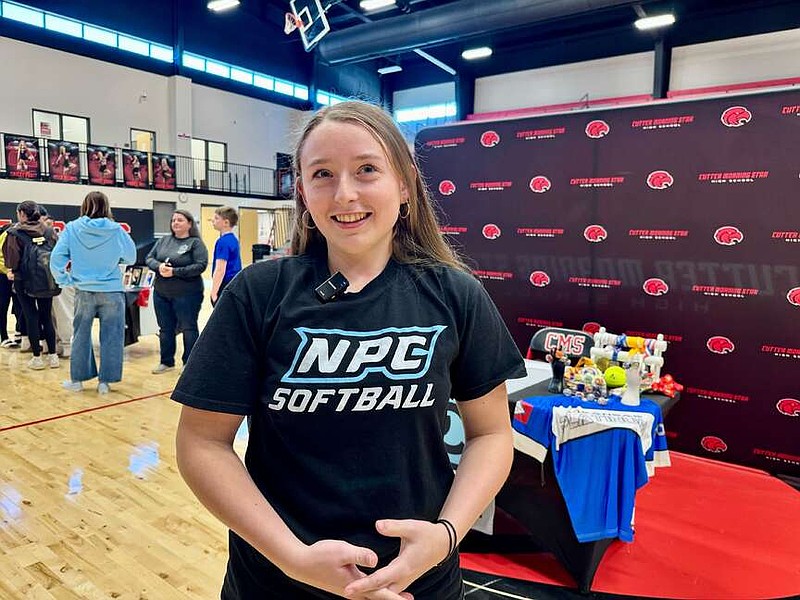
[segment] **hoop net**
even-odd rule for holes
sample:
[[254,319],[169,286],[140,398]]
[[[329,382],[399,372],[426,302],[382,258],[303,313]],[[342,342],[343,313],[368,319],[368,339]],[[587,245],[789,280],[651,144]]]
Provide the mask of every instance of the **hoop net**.
[[302,30],[302,21],[297,15],[292,12],[286,12],[285,15],[284,33],[287,35],[298,29]]

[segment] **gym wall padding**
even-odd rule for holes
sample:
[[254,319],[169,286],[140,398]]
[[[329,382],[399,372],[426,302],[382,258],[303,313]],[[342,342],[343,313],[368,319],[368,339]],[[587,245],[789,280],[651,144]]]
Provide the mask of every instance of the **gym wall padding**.
[[663,373],[671,374],[686,387],[667,424],[670,448],[775,472],[800,475],[800,176],[800,91],[787,91],[500,121],[465,123],[422,130],[416,138],[416,152],[441,214],[442,230],[464,254],[494,300],[523,353],[534,333],[541,327],[593,328],[599,323],[611,332],[650,336],[662,333],[669,342]]

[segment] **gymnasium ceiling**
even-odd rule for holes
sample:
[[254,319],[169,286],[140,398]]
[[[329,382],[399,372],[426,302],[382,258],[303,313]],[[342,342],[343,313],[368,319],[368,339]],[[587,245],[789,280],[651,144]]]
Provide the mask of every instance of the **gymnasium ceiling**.
[[[297,33],[287,36],[283,34],[284,16],[290,0],[242,0],[238,8],[218,15],[207,10],[205,0],[149,0],[102,2],[95,0],[19,0],[25,4],[111,28],[297,82],[319,81],[320,88],[347,95],[356,81],[370,80],[370,87],[386,92],[453,80],[454,76],[424,56],[428,55],[461,76],[471,78],[652,50],[659,35],[664,35],[666,44],[673,47],[783,30],[800,28],[800,0],[641,0],[637,2],[622,0],[398,0],[398,8],[366,15],[358,8],[358,0],[326,0],[331,31],[314,52],[305,53]],[[40,32],[0,20],[0,36],[16,37],[77,53],[98,56],[98,49]],[[673,11],[678,22],[661,34],[637,31],[632,25],[638,14],[652,15]],[[468,63],[459,56],[464,48],[483,44],[493,47],[493,56]],[[368,53],[347,60],[346,47],[357,34],[368,39]],[[115,51],[103,55],[99,58],[153,71],[152,65],[139,64]],[[390,64],[401,65],[402,72],[378,77],[376,68]],[[410,34],[426,28],[419,24],[435,22],[437,29],[424,31],[421,39]],[[208,78],[208,85],[235,87]],[[337,61],[328,61],[332,49],[339,52]],[[179,67],[162,67],[167,75]],[[542,11],[544,19],[532,14],[533,9]],[[495,18],[476,19],[477,12]]]

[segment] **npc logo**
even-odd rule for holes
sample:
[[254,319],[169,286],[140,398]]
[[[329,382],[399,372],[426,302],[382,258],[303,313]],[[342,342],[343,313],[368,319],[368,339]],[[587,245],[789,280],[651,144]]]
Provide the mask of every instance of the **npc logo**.
[[551,283],[550,276],[546,272],[542,271],[535,271],[530,274],[529,279],[530,283],[535,287],[545,287]]
[[371,373],[381,374],[389,380],[415,380],[425,375],[430,367],[437,341],[447,326],[437,325],[428,327],[387,328],[375,331],[349,331],[334,329],[313,329],[302,327],[294,328],[301,339],[291,365],[281,379],[283,383],[309,384],[313,383],[332,384],[354,383],[363,380]]
[[752,114],[745,106],[732,106],[723,111],[720,118],[722,123],[727,127],[736,128],[740,127],[748,123],[752,120]]
[[652,296],[661,296],[667,294],[669,291],[669,286],[662,278],[648,278],[643,284],[642,288],[645,293]]
[[709,452],[716,453],[722,453],[727,451],[728,447],[726,443],[720,438],[716,436],[706,436],[701,439],[701,447],[705,450]]
[[532,178],[529,183],[529,187],[533,193],[544,193],[551,189],[552,185],[548,177],[541,175],[537,175]]
[[714,233],[714,239],[718,244],[726,246],[733,246],[741,243],[744,239],[744,235],[741,230],[734,226],[727,225],[718,228]]
[[608,123],[602,120],[592,120],[586,125],[585,132],[588,137],[594,139],[604,138],[610,131],[610,127]]
[[647,176],[646,183],[651,189],[658,190],[662,190],[671,187],[674,183],[674,178],[668,171],[662,170],[657,170],[652,172]]
[[483,226],[482,231],[483,236],[487,239],[493,240],[499,238],[502,232],[498,225],[490,223]]
[[778,412],[786,416],[795,417],[800,417],[800,400],[793,398],[783,398],[776,403],[776,407]]
[[608,236],[607,230],[601,225],[594,224],[586,227],[583,233],[585,239],[590,242],[595,243],[603,242]]
[[795,306],[800,306],[800,287],[796,287],[791,289],[787,293],[787,299],[789,303]]
[[481,145],[488,148],[496,146],[500,143],[500,136],[496,131],[492,130],[487,130],[481,135],[480,140]]
[[735,344],[728,337],[722,336],[712,336],[707,340],[706,345],[707,348],[710,352],[718,354],[727,354],[732,353],[735,349]]
[[456,191],[456,187],[454,183],[450,180],[442,180],[439,184],[438,189],[439,193],[445,196],[451,195]]

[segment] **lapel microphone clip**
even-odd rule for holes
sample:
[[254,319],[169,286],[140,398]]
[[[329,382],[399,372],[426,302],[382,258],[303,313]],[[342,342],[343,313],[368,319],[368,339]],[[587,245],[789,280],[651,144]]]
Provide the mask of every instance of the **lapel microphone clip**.
[[314,290],[319,300],[324,303],[334,300],[348,288],[350,282],[338,271],[327,279]]

